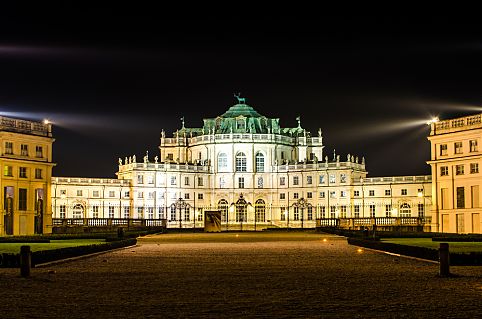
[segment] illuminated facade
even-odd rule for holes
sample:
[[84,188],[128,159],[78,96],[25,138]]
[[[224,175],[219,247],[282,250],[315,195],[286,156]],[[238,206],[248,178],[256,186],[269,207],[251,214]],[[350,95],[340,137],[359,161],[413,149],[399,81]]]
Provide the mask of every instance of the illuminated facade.
[[479,168],[482,163],[481,159],[482,155],[479,148],[482,136],[482,129],[481,114],[436,122],[431,122],[431,132],[428,138],[431,143],[431,160],[427,162],[432,166],[432,194],[433,198],[432,227],[433,231],[456,233],[481,233],[481,217],[480,194],[481,176]]
[[229,108],[227,112],[215,118],[204,119],[203,127],[189,128],[183,124],[170,138],[162,130],[158,155],[150,158],[146,155],[141,159],[134,156],[119,159],[118,180],[66,178],[54,178],[52,187],[54,218],[81,218],[104,217],[146,219],[166,219],[168,227],[190,228],[203,226],[203,210],[221,210],[223,229],[261,229],[272,227],[313,228],[319,218],[398,217],[424,217],[431,207],[431,176],[414,176],[367,178],[364,159],[348,154],[341,160],[340,155],[324,156],[321,129],[314,135],[302,127],[298,117],[296,127],[284,128],[280,126],[279,119],[262,116],[240,99],[239,103]]
[[2,171],[0,177],[1,193],[0,235],[26,235],[46,233],[50,233],[52,225],[50,194],[51,188],[52,166],[52,145],[54,141],[51,131],[51,124],[16,119],[2,116],[0,120],[0,164]]

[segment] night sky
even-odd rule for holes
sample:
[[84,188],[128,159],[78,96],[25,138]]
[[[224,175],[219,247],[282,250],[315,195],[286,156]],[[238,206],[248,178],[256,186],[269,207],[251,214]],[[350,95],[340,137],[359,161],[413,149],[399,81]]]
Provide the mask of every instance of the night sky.
[[240,19],[235,16],[172,19],[154,12],[117,13],[111,10],[93,10],[67,10],[61,14],[41,14],[0,10],[0,114],[38,120],[49,118],[54,124],[54,146],[55,176],[114,177],[118,159],[135,154],[140,159],[148,150],[151,158],[157,155],[161,128],[170,136],[180,125],[180,118],[184,116],[187,127],[201,127],[203,118],[217,117],[235,103],[233,92],[239,92],[255,110],[268,117],[280,118],[281,127],[296,127],[296,116],[301,116],[301,125],[314,134],[322,127],[326,155],[332,157],[334,148],[343,160],[348,153],[366,158],[369,176],[384,176],[430,174],[430,167],[424,162],[429,159],[428,126],[424,123],[434,115],[443,119],[480,112],[482,99],[482,34],[476,19],[455,20],[444,17],[422,18],[362,16],[354,17],[320,15],[317,19],[276,18]]

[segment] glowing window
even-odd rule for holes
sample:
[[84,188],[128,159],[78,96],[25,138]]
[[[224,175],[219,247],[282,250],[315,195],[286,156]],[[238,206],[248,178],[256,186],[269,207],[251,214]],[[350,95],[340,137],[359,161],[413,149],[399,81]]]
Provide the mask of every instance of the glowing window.
[[256,165],[256,171],[259,172],[264,172],[264,163],[265,163],[264,159],[264,155],[262,153],[258,152],[256,155],[255,159]]
[[227,154],[225,153],[219,153],[218,158],[218,170],[223,170],[221,169],[227,168],[228,159],[227,158]]
[[239,152],[236,156],[236,172],[246,172],[247,170],[247,161],[246,156],[243,152]]

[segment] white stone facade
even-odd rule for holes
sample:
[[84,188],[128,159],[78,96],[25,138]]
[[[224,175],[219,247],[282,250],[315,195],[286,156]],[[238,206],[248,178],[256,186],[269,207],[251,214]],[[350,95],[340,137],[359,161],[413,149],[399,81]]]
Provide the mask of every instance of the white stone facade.
[[[299,118],[297,128],[280,128],[278,119],[269,119],[260,115],[246,104],[236,104],[224,114],[213,119],[205,119],[203,128],[187,128],[183,126],[168,139],[162,131],[160,145],[160,156],[137,160],[135,156],[119,160],[118,179],[106,180],[84,179],[86,183],[78,183],[82,179],[54,178],[52,184],[54,218],[61,218],[59,203],[65,206],[65,218],[73,218],[73,209],[76,204],[78,217],[79,205],[84,204],[85,218],[93,218],[91,205],[102,206],[102,217],[108,218],[104,207],[114,207],[114,218],[124,218],[123,207],[129,206],[130,218],[153,219],[167,219],[168,227],[194,228],[203,226],[203,211],[218,209],[222,211],[222,225],[227,229],[261,229],[272,227],[313,228],[318,218],[383,217],[423,217],[429,212],[431,204],[431,176],[417,176],[367,178],[364,158],[347,155],[341,160],[339,154],[323,158],[323,141],[320,129],[316,137],[302,128]],[[94,190],[98,189],[99,198],[90,196]],[[59,190],[65,190],[64,199],[59,194]],[[115,191],[114,198],[105,195]],[[84,197],[77,191],[85,189]]]

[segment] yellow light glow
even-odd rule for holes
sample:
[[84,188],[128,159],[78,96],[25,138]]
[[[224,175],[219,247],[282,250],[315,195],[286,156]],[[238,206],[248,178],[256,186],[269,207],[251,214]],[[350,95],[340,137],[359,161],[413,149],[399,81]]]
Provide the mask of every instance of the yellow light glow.
[[239,234],[236,234],[236,237],[239,237]]
[[418,192],[417,196],[419,197],[423,197],[423,193],[422,192]]
[[323,238],[323,242],[326,242],[327,241],[326,237],[324,240]]
[[47,125],[51,123],[50,122],[48,119],[44,119],[43,122],[46,126]]
[[364,251],[360,248],[358,248],[357,251],[358,253],[362,253]]
[[431,125],[433,123],[439,122],[439,118],[437,117],[433,117],[431,120],[427,121],[427,125]]

